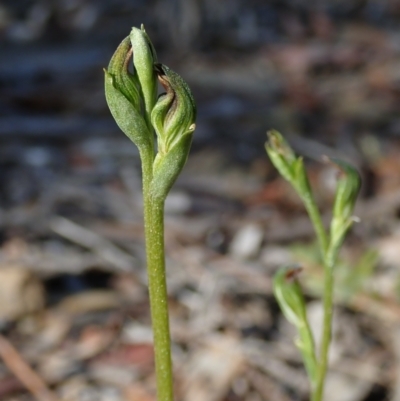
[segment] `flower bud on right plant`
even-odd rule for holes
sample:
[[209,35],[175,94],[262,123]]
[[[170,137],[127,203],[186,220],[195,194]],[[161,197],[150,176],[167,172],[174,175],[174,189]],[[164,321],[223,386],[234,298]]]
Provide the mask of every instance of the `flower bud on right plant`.
[[155,66],[159,81],[166,91],[166,93],[160,96],[152,111],[151,117],[152,123],[155,128],[158,139],[158,149],[159,153],[164,154],[168,153],[185,135],[192,136],[195,127],[196,111],[196,107],[193,96],[186,82],[176,73],[165,65],[158,64]]
[[353,213],[354,208],[361,185],[361,179],[357,170],[352,165],[340,160],[334,159],[330,161],[335,164],[339,169],[339,173],[333,210],[333,215],[331,225],[331,237],[333,243],[340,243],[355,220]]
[[272,130],[267,133],[268,137],[268,141],[266,144],[266,149],[271,161],[280,173],[296,190],[302,198],[308,197],[311,192],[311,190],[307,174],[304,165],[303,158],[296,155],[288,143],[280,133],[276,130]]
[[166,91],[166,93],[160,96],[151,113],[151,121],[157,135],[158,151],[154,164],[154,173],[153,184],[155,195],[166,195],[185,164],[190,149],[193,133],[195,129],[196,107],[192,94],[188,86],[180,76],[166,66],[161,64],[155,66],[159,81]]
[[297,159],[295,154],[288,143],[278,131],[274,130],[270,130],[267,134],[268,138],[268,141],[265,146],[268,154],[272,163],[277,169],[282,176],[289,182],[293,182],[295,174],[294,169],[294,165]]

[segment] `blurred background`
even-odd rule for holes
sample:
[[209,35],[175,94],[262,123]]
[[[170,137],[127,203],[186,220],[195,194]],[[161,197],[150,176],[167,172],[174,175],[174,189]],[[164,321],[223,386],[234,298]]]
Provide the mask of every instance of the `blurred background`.
[[[321,266],[312,228],[296,195],[270,165],[264,149],[267,129],[280,129],[297,152],[305,156],[316,197],[327,224],[335,188],[336,169],[321,162],[322,154],[347,159],[362,173],[363,187],[356,213],[361,219],[346,242],[338,268],[334,336],[326,401],[400,401],[400,0],[392,0],[48,0],[9,0],[0,2],[0,399],[6,401],[43,400],[94,401],[155,401],[152,342],[146,282],[139,158],[135,146],[119,131],[105,104],[102,69],[131,27],[143,23],[156,48],[159,61],[174,69],[190,84],[199,110],[191,157],[166,203],[166,242],[174,361],[177,399],[185,401],[283,401],[308,399],[308,385],[299,355],[293,344],[294,330],[282,317],[272,294],[271,278],[279,266],[299,263],[304,269],[301,279],[307,297],[309,318],[316,329],[321,324]],[[34,373],[20,366],[33,366]]]

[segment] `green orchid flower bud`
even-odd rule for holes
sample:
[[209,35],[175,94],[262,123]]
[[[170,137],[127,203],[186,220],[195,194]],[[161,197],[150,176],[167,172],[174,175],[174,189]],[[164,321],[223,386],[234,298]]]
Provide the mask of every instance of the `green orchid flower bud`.
[[166,93],[160,96],[152,111],[151,118],[152,123],[155,128],[158,138],[158,152],[165,154],[178,143],[184,135],[192,135],[195,129],[196,107],[194,99],[188,86],[180,76],[165,65],[158,64],[155,66],[159,81],[166,91]]
[[298,334],[298,338],[294,341],[302,355],[307,372],[311,382],[315,384],[317,372],[317,362],[314,341],[307,317],[305,300],[299,283],[297,277],[302,270],[299,268],[280,268],[274,276],[273,288],[274,294],[283,313],[287,320],[296,327]]
[[140,108],[141,101],[139,89],[140,87],[136,75],[129,72],[129,65],[132,54],[132,48],[128,36],[120,44],[111,59],[107,70],[104,70],[105,74],[105,90],[106,100],[110,110],[117,124],[120,128],[139,148],[145,146],[152,146],[152,137],[142,116]]
[[303,158],[296,155],[288,143],[279,132],[272,130],[267,133],[269,141],[266,144],[266,150],[273,164],[284,178],[291,183],[298,193],[303,199],[311,195],[311,190],[307,174],[304,165]]
[[299,268],[283,268],[278,270],[274,277],[273,289],[275,297],[279,304],[283,313],[289,322],[297,327],[301,326],[305,320],[306,313],[304,297],[299,283],[297,277],[302,270]]
[[114,84],[134,106],[138,109],[140,104],[139,87],[139,83],[136,75],[129,73],[129,64],[132,59],[132,47],[127,36],[118,47],[111,59],[107,71],[114,79]]
[[330,161],[336,165],[340,170],[333,209],[333,215],[331,225],[331,240],[334,246],[339,246],[344,238],[345,235],[356,219],[352,214],[355,206],[355,203],[361,187],[361,178],[357,170],[351,165],[340,160],[335,159]]
[[336,195],[333,210],[333,215],[338,217],[341,216],[345,219],[350,218],[353,212],[354,208],[361,186],[361,178],[357,170],[351,165],[341,160],[333,159],[332,161],[340,170],[340,171],[337,183]]
[[287,142],[279,132],[275,130],[272,130],[267,133],[268,137],[268,141],[265,146],[268,154],[272,163],[277,169],[282,176],[289,182],[293,182],[295,175],[294,169],[294,165],[297,159],[295,154]]
[[193,133],[195,129],[196,107],[194,99],[188,86],[179,75],[164,65],[156,64],[156,70],[159,81],[166,91],[166,93],[160,96],[151,113],[151,120],[156,132],[158,140],[158,153],[154,162],[154,176],[153,183],[155,193],[165,197],[171,187],[185,164],[190,148]]
[[157,63],[157,56],[153,45],[145,30],[143,24],[140,29],[133,27],[130,34],[130,38],[133,50],[133,57],[134,63],[141,89],[148,121],[150,124],[150,115],[155,103],[157,99],[157,89],[158,89],[156,73],[154,68],[154,64]]

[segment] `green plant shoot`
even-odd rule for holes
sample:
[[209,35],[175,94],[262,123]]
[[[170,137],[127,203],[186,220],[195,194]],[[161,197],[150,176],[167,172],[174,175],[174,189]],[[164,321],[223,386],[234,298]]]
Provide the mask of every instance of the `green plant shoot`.
[[300,267],[296,269],[282,268],[275,274],[273,286],[274,294],[282,311],[287,320],[296,327],[298,333],[298,337],[294,342],[302,355],[305,367],[311,384],[315,387],[317,370],[317,363],[313,336],[309,325],[306,313],[305,301],[297,276],[301,271]]
[[328,356],[331,339],[331,332],[333,308],[334,273],[339,252],[346,235],[356,219],[352,214],[361,184],[361,179],[356,169],[343,161],[337,160],[331,160],[339,169],[339,174],[329,231],[326,230],[312,192],[302,158],[296,156],[292,149],[279,132],[271,130],[268,134],[269,140],[266,144],[266,150],[272,162],[284,179],[290,183],[302,200],[312,223],[317,237],[324,269],[324,282],[323,303],[324,315],[322,327],[322,339],[319,352],[315,350],[314,340],[308,323],[304,298],[299,284],[293,274],[293,270],[281,269],[277,272],[274,281],[274,293],[285,317],[296,327],[299,337],[296,343],[301,353],[310,380],[312,401],[322,401],[324,386],[328,364]]
[[[138,148],[141,160],[144,207],[144,220],[150,305],[153,327],[154,346],[158,401],[173,401],[173,386],[167,292],[165,270],[164,239],[164,204],[168,193],[186,162],[195,128],[196,106],[189,87],[178,74],[158,62],[155,50],[142,25],[141,29],[133,28],[130,35],[121,42],[111,59],[105,74],[105,89],[106,99],[111,113],[119,127]],[[157,97],[158,82],[164,87],[166,93]]]

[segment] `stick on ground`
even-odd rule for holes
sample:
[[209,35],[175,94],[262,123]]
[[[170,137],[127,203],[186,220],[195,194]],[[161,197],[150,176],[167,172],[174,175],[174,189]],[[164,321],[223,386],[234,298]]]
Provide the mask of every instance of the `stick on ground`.
[[9,369],[38,401],[58,401],[58,399],[54,393],[50,391],[43,380],[27,363],[20,354],[4,336],[0,335],[0,355],[6,365]]

